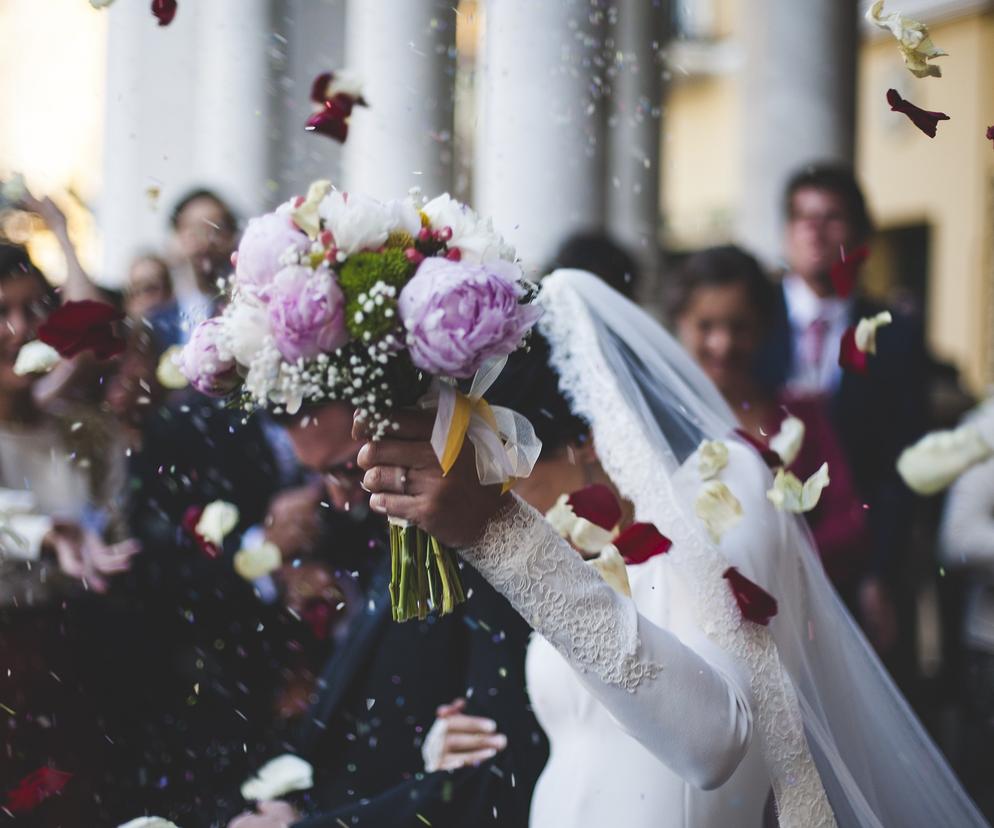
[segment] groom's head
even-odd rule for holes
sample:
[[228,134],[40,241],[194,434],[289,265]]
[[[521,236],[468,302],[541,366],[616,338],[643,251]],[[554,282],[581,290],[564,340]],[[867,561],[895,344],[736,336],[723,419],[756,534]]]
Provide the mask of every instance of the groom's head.
[[299,413],[282,421],[298,459],[302,465],[321,474],[332,506],[337,510],[348,511],[367,504],[368,494],[359,486],[363,474],[354,461],[363,442],[352,438],[353,408],[345,403],[332,402],[308,407]]

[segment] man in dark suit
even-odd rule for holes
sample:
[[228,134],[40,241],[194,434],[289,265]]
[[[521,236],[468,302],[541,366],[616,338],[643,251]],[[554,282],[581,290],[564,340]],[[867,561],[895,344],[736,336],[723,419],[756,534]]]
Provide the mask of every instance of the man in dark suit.
[[849,169],[827,165],[803,168],[790,179],[784,194],[786,271],[781,282],[774,322],[758,365],[763,379],[773,388],[785,388],[791,395],[825,397],[868,513],[874,552],[856,594],[847,597],[879,651],[887,653],[896,643],[898,630],[892,595],[909,542],[913,496],[897,475],[895,464],[900,451],[923,433],[926,414],[926,359],[920,322],[891,308],[894,322],[879,330],[876,356],[870,356],[866,375],[843,370],[839,364],[840,342],[847,328],[885,309],[858,292],[840,296],[830,275],[835,264],[858,253],[872,233],[871,220],[860,187]]
[[[390,564],[383,518],[369,514],[354,458],[361,444],[351,439],[352,409],[334,402],[308,410],[288,422],[288,432],[301,463],[324,476],[330,503],[337,511],[350,514],[366,535],[343,544],[329,538],[327,556],[356,575],[362,595],[319,679],[314,704],[288,748],[309,760],[314,767],[314,787],[305,794],[288,796],[300,819],[299,828],[336,828],[341,825],[384,826],[526,826],[531,791],[548,754],[545,739],[531,713],[525,691],[524,658],[529,628],[507,602],[467,565],[460,572],[469,599],[450,615],[403,623],[391,621],[389,592]],[[439,706],[457,697],[467,698],[465,713],[494,720],[507,748],[476,766],[449,773],[425,773],[421,747]],[[241,816],[231,824],[248,828],[282,824],[262,814]]]

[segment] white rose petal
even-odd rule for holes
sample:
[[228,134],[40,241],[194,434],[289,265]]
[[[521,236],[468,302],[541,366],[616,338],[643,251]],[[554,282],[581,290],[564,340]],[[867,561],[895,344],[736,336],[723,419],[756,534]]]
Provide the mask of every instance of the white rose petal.
[[909,487],[919,494],[926,495],[937,493],[945,488],[970,467],[994,455],[994,448],[984,440],[975,424],[967,423],[955,429],[930,433],[902,452],[897,463],[898,472]]
[[886,310],[872,317],[860,319],[855,329],[855,343],[857,348],[864,353],[876,354],[876,334],[878,329],[889,324],[893,321],[892,315]]
[[742,519],[743,512],[741,504],[723,481],[711,480],[704,483],[699,492],[695,504],[695,512],[705,525],[712,540],[717,544],[725,533]]
[[930,37],[927,26],[916,20],[904,16],[898,13],[883,14],[884,0],[876,0],[867,11],[866,19],[879,27],[890,31],[897,40],[907,68],[918,78],[929,76],[941,77],[941,68],[937,65],[928,63],[929,59],[949,54],[935,46]]
[[795,513],[803,513],[812,510],[817,504],[825,487],[830,483],[827,462],[823,464],[803,485],[796,475],[782,468],[777,471],[772,489],[767,492],[768,499],[780,510]]
[[698,450],[698,466],[701,479],[708,480],[715,477],[727,466],[729,453],[727,445],[723,441],[712,440],[702,442]]
[[157,816],[151,816],[147,817],[139,817],[131,820],[117,827],[119,828],[179,828],[173,822]]
[[631,597],[631,591],[625,562],[617,548],[610,544],[601,550],[600,554],[588,561],[601,575],[606,582],[620,594]]
[[180,363],[183,347],[176,345],[167,349],[160,358],[156,372],[156,378],[160,385],[169,390],[176,390],[184,388],[188,385],[188,380],[180,369]]
[[290,792],[309,789],[313,786],[313,770],[311,765],[299,757],[289,754],[285,754],[268,762],[250,779],[242,785],[241,792],[243,799],[251,801],[262,801],[276,799]]
[[354,98],[358,98],[363,97],[362,83],[358,75],[350,69],[340,69],[332,73],[332,78],[326,87],[325,94],[328,99],[332,98],[338,94],[345,94]]
[[304,202],[298,207],[292,208],[290,212],[295,224],[313,240],[317,238],[321,229],[319,211],[320,204],[332,189],[332,183],[327,180],[316,180],[310,186]]
[[568,495],[564,494],[560,496],[555,505],[547,512],[545,517],[558,533],[580,551],[592,554],[600,552],[614,537],[613,531],[607,530],[585,518],[578,517],[568,501]]
[[219,500],[211,503],[206,506],[195,528],[196,533],[207,541],[221,547],[225,537],[235,528],[239,519],[239,511],[233,504]]
[[282,564],[282,554],[278,546],[267,541],[258,546],[240,550],[235,555],[233,561],[234,568],[238,575],[247,580],[252,581],[264,576],[280,568]]
[[62,359],[56,350],[40,340],[34,340],[25,344],[18,353],[13,370],[16,375],[23,376],[30,374],[42,374],[50,372]]
[[796,458],[803,444],[805,433],[805,425],[798,417],[788,416],[783,421],[777,434],[769,440],[770,448],[780,456],[782,463],[785,467],[790,466]]

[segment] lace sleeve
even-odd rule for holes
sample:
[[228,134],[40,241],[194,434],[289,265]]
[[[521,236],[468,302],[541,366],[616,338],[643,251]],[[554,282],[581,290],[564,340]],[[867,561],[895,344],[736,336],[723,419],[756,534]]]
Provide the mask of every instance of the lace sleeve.
[[745,681],[728,678],[738,669],[726,663],[720,671],[702,652],[713,658],[714,652],[707,645],[694,649],[639,614],[633,601],[615,592],[592,567],[588,566],[537,512],[515,497],[510,506],[489,523],[481,539],[461,554],[508,599],[525,620],[566,658],[589,691],[611,712],[622,728],[683,778],[701,788],[712,788],[727,780],[744,755],[751,732],[751,715]]

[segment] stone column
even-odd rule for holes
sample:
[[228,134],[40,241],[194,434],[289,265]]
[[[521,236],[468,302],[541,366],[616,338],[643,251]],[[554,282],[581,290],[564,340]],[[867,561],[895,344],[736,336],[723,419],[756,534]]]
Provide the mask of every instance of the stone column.
[[823,0],[801,4],[791,0],[751,0],[739,15],[746,56],[740,94],[742,109],[737,130],[744,146],[742,202],[739,206],[739,239],[769,262],[780,261],[782,221],[780,202],[783,187],[792,172],[808,162],[829,160],[852,163],[854,146],[855,89],[859,10],[857,0]]
[[663,103],[663,62],[661,56],[668,32],[668,2],[664,0],[619,0],[612,28],[612,95],[607,123],[608,173],[606,184],[607,211],[606,222],[608,231],[636,257],[644,273],[643,282],[647,288],[659,261],[661,112]]
[[361,79],[368,108],[356,107],[352,115],[349,137],[344,149],[343,186],[383,199],[403,196],[414,185],[431,197],[451,188],[451,161],[453,85],[455,66],[455,13],[452,2],[437,0],[349,0],[346,11],[346,66]]
[[476,208],[493,218],[496,227],[516,247],[527,268],[543,267],[566,236],[580,229],[602,229],[605,212],[604,193],[605,147],[600,91],[603,86],[603,18],[592,0],[557,0],[548,3],[529,0],[492,0],[486,3],[481,66],[477,76],[478,120],[474,186]]

